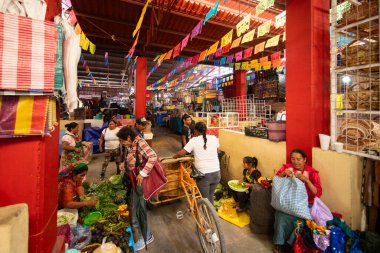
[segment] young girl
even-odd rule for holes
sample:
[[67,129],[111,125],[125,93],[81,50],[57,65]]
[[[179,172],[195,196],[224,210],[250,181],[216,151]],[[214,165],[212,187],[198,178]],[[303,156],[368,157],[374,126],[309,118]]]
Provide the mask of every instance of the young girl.
[[237,210],[239,212],[246,210],[248,204],[252,186],[254,182],[258,180],[261,176],[261,175],[260,171],[256,169],[257,165],[258,165],[258,161],[256,157],[248,157],[248,156],[243,158],[243,178],[239,181],[244,184],[245,187],[249,188],[248,191],[244,192],[239,192],[233,191],[232,195],[233,195],[235,201],[239,203]]

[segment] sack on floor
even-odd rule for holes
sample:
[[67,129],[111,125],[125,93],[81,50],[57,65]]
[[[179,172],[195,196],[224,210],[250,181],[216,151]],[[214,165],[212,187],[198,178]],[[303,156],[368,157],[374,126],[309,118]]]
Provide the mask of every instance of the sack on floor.
[[277,176],[273,178],[273,184],[272,193],[271,204],[275,209],[283,212],[290,215],[301,218],[306,219],[312,219],[310,213],[308,206],[308,197],[304,183],[296,177],[284,178],[286,177],[277,177]]
[[250,216],[251,220],[250,223],[250,227],[253,233],[262,234],[267,234],[273,232],[274,216],[274,210],[271,204],[271,189],[266,189],[262,187],[262,186],[258,184],[254,184],[253,187],[250,198]]

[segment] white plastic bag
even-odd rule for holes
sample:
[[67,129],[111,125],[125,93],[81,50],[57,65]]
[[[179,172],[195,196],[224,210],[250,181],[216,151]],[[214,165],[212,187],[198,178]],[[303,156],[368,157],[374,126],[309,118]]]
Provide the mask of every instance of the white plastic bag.
[[311,209],[310,210],[311,215],[313,219],[317,224],[321,226],[326,227],[326,222],[333,219],[333,216],[329,208],[317,197],[315,197],[314,203]]

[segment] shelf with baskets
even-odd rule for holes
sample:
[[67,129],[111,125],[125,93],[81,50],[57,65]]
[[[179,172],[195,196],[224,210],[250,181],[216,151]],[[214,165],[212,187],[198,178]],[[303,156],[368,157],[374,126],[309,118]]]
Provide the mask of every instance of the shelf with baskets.
[[379,33],[380,23],[379,6],[380,0],[364,0],[358,1],[358,5],[351,4],[349,1],[337,0],[331,2],[332,9],[331,16],[332,27],[331,38],[331,136],[332,142],[342,142],[344,146],[344,152],[374,159],[380,160],[380,86]]

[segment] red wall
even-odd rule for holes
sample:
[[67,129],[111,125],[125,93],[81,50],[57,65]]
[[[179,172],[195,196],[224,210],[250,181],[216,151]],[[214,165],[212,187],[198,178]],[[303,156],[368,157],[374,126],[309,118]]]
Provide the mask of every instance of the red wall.
[[136,93],[135,104],[135,118],[146,115],[146,88],[147,66],[147,59],[144,57],[139,57],[137,58],[136,69],[136,90],[135,95]]
[[318,133],[329,134],[330,124],[330,102],[329,97],[330,77],[329,66],[330,68],[329,11],[330,0],[287,0],[286,49],[286,65],[287,69],[286,78],[286,106],[287,118],[286,135],[287,155],[295,148],[301,148],[306,152],[309,158],[309,164],[311,164],[311,155],[312,147],[319,146]]
[[61,7],[61,0],[45,0],[45,1],[47,4],[47,8],[45,20],[53,21],[54,17],[60,13]]
[[59,160],[59,128],[56,128],[51,137],[31,137],[7,139],[0,139],[0,177],[3,181],[0,185],[0,206],[9,205],[19,203],[27,203],[29,212],[29,252],[38,253],[50,252],[56,240],[56,235],[57,187]]

